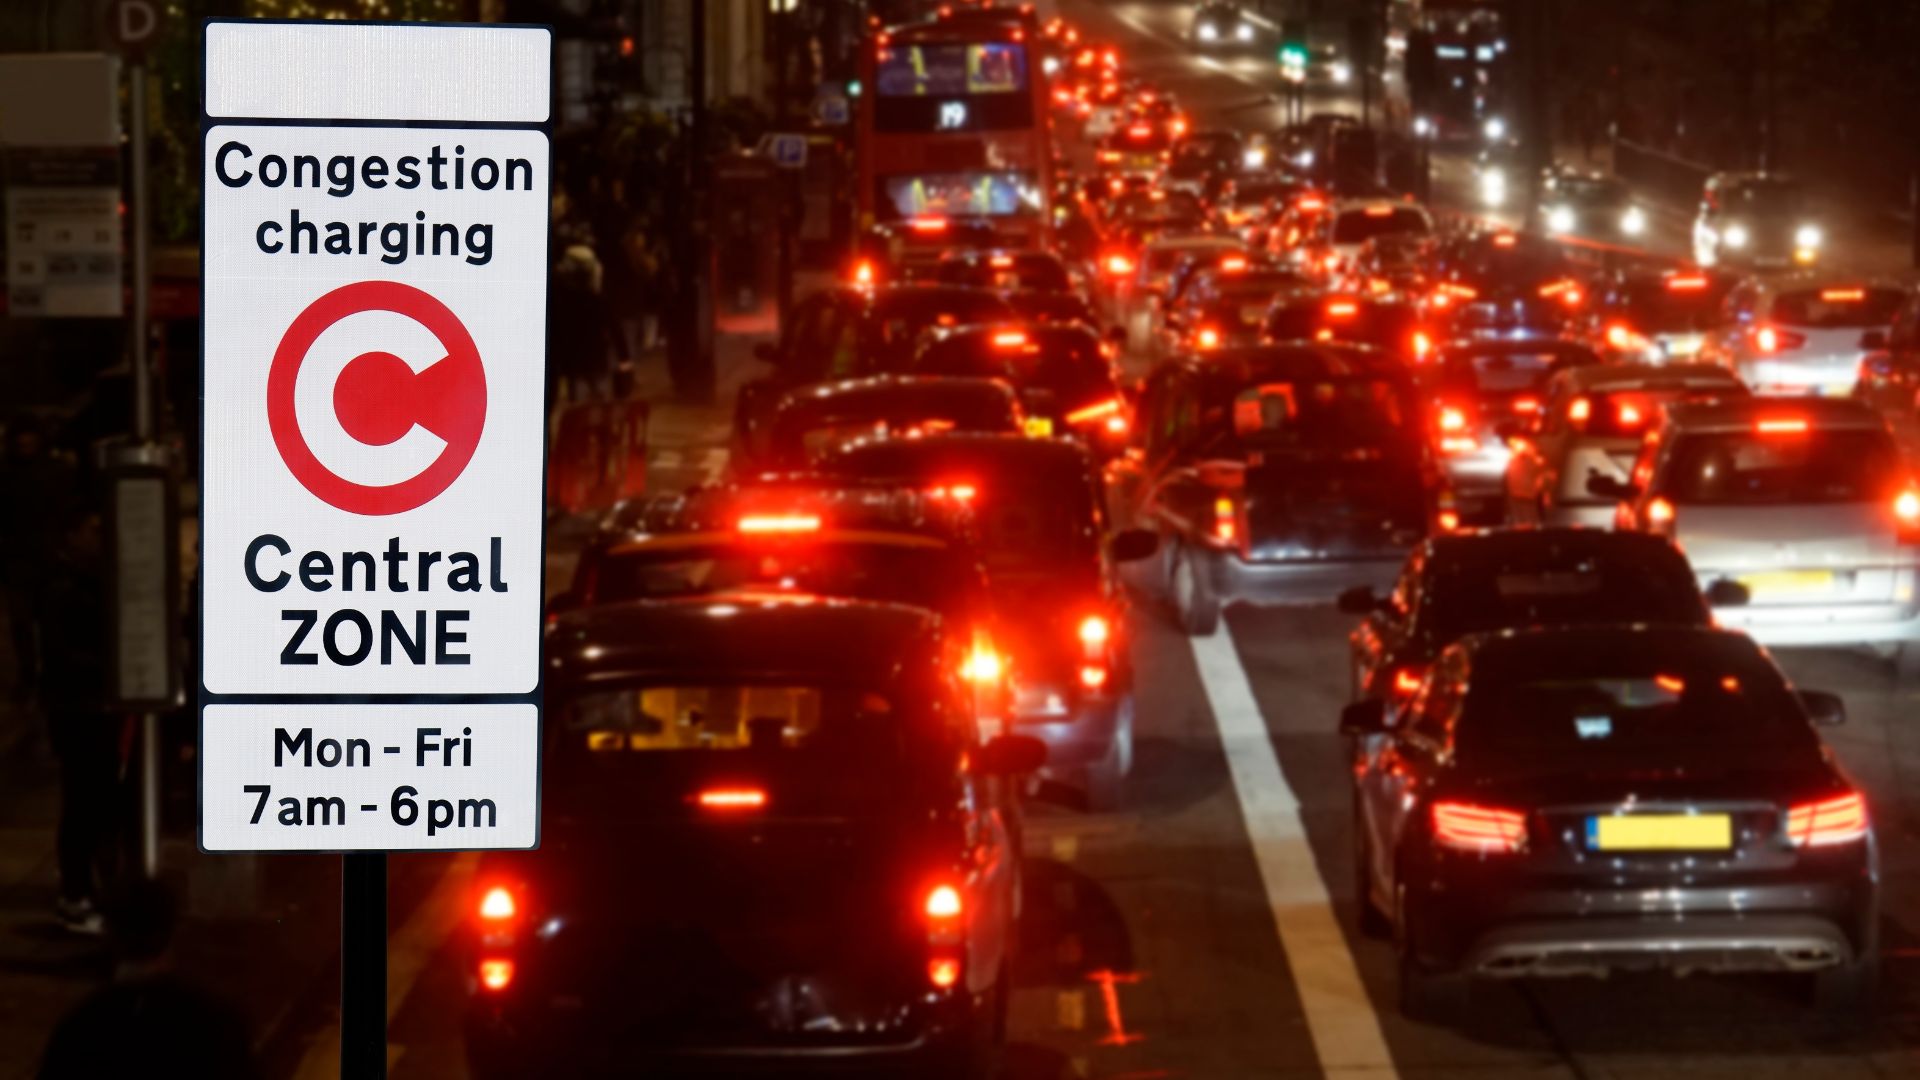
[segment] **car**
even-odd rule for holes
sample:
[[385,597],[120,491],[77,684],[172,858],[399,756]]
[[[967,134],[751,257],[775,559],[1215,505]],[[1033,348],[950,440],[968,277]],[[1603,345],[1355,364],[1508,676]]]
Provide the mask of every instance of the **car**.
[[1588,480],[1596,474],[1627,482],[1647,432],[1657,423],[1660,410],[1675,402],[1745,399],[1747,388],[1723,367],[1700,363],[1662,365],[1611,363],[1576,367],[1550,378],[1539,396],[1539,408],[1508,426],[1510,455],[1505,469],[1506,521],[1519,525],[1582,525],[1603,528],[1613,525],[1615,501],[1590,494]]
[[1721,324],[1725,298],[1739,280],[1731,275],[1700,270],[1624,270],[1597,288],[1586,336],[1591,347],[1608,360],[1633,363],[1687,362],[1697,356],[1710,333]]
[[1381,699],[1351,704],[1340,715],[1343,734],[1385,742],[1352,773],[1361,929],[1391,935],[1398,945],[1400,1008],[1415,1019],[1459,1020],[1471,980],[1590,975],[1649,969],[1679,974],[1767,972],[1811,976],[1822,1010],[1844,1017],[1867,1006],[1878,973],[1878,860],[1866,797],[1833,760],[1816,727],[1845,719],[1839,697],[1793,688],[1761,648],[1742,634],[1702,626],[1532,628],[1472,635],[1446,648],[1395,723]]
[[1863,359],[1884,347],[1893,319],[1907,298],[1907,290],[1896,282],[1817,274],[1798,274],[1745,281],[1728,293],[1722,325],[1708,337],[1700,358],[1729,366],[1756,394],[1840,397],[1853,393]]
[[656,1068],[667,1074],[758,1066],[786,1074],[825,1064],[837,1075],[870,1066],[985,1077],[1003,1040],[1022,871],[1017,783],[1044,758],[1044,748],[1020,734],[981,740],[942,620],[920,607],[784,594],[685,598],[587,608],[563,614],[546,636],[542,847],[483,855],[460,937],[469,990],[465,1022],[469,1063],[482,1076],[544,1075],[560,1053],[574,1070]]
[[1003,293],[1002,297],[1024,323],[1037,325],[1050,324],[1081,324],[1087,326],[1097,326],[1099,318],[1091,303],[1080,292],[1052,292],[1028,290],[1011,290]]
[[878,440],[852,446],[822,465],[825,472],[848,480],[946,491],[970,511],[974,539],[997,602],[996,636],[1011,689],[1010,722],[1014,731],[1040,738],[1049,750],[1042,776],[1080,792],[1088,809],[1109,810],[1119,805],[1134,758],[1133,684],[1129,650],[1129,608],[1111,567],[1148,558],[1156,550],[1153,535],[1125,530],[1108,539],[1100,473],[1092,456],[1071,442],[954,433],[910,440]]
[[1162,181],[1163,188],[1170,191],[1186,191],[1210,200],[1216,196],[1227,178],[1242,169],[1244,155],[1243,142],[1236,132],[1214,130],[1193,132],[1181,140],[1175,147]]
[[1561,246],[1543,237],[1502,230],[1492,230],[1451,237],[1437,242],[1429,256],[1427,318],[1433,323],[1437,341],[1489,336],[1553,337],[1576,332],[1585,312],[1587,289],[1578,270]]
[[1643,244],[1650,224],[1648,212],[1624,181],[1613,175],[1563,166],[1548,169],[1542,180],[1539,209],[1541,225],[1549,235],[1637,246]]
[[1162,317],[1158,352],[1165,357],[1185,351],[1200,351],[1260,343],[1265,332],[1268,312],[1276,296],[1297,290],[1308,284],[1297,271],[1244,259],[1195,273]]
[[845,441],[873,436],[910,436],[948,430],[1020,433],[1025,418],[1012,385],[995,379],[915,375],[884,375],[814,385],[789,393],[776,409],[769,426],[763,452],[753,459],[729,462],[735,472],[805,470]]
[[1177,138],[1164,123],[1158,123],[1147,119],[1134,118],[1096,142],[1095,161],[1099,169],[1105,174],[1142,174],[1158,176],[1169,158]]
[[1135,423],[1139,454],[1117,459],[1108,472],[1115,519],[1158,534],[1160,555],[1134,571],[1134,586],[1163,605],[1177,627],[1196,635],[1210,634],[1228,604],[1325,604],[1356,583],[1386,587],[1412,547],[1435,526],[1430,494],[1437,480],[1422,427],[1424,411],[1403,361],[1362,346],[1302,343],[1222,349],[1163,362],[1144,379]]
[[[1686,558],[1671,542],[1658,537],[1585,528],[1469,529],[1429,538],[1414,549],[1390,592],[1382,594],[1361,585],[1340,596],[1340,610],[1364,619],[1349,636],[1352,698],[1405,702],[1420,687],[1438,653],[1467,635],[1528,627],[1625,624],[1710,626],[1713,616]],[[1721,589],[1722,604],[1740,603],[1741,590]]]
[[1722,266],[1754,270],[1776,270],[1811,266],[1818,262],[1827,236],[1804,185],[1788,177],[1760,172],[1722,172],[1707,178],[1692,229],[1694,261],[1704,267]]
[[1493,524],[1506,519],[1508,501],[1506,475],[1511,453],[1507,442],[1518,427],[1529,423],[1545,406],[1544,391],[1549,380],[1562,372],[1602,363],[1600,358],[1582,344],[1558,339],[1479,338],[1438,345],[1421,369],[1422,383],[1433,404],[1433,437],[1453,509],[1462,523]]
[[[1142,340],[1149,340],[1154,330],[1154,317],[1175,275],[1190,259],[1223,258],[1249,254],[1238,239],[1230,235],[1202,233],[1175,233],[1162,236],[1146,244],[1140,252],[1137,265],[1128,286],[1120,295],[1119,322]],[[1134,322],[1145,322],[1143,326],[1135,327]]]
[[803,386],[877,374],[905,372],[922,331],[931,326],[973,324],[1018,325],[1018,314],[993,290],[937,284],[881,284],[870,287],[847,284],[823,289],[797,303],[777,342],[755,345],[754,356],[774,369],[741,385],[734,406],[734,449],[749,459],[762,451],[765,425],[788,393]]
[[1424,298],[1427,279],[1427,261],[1431,240],[1415,235],[1387,235],[1369,240],[1362,244],[1342,276],[1339,289],[1381,299],[1418,300]]
[[1027,290],[1046,292],[1071,292],[1075,285],[1064,262],[1054,253],[1040,249],[956,249],[941,255],[932,277],[940,283],[1006,291]]
[[1366,345],[1380,350],[1383,354],[1411,362],[1424,358],[1432,346],[1431,334],[1425,327],[1421,310],[1416,306],[1396,299],[1328,293],[1314,287],[1284,290],[1275,296],[1262,323],[1262,341],[1269,343],[1300,342],[1331,342]]
[[1373,198],[1369,199],[1344,199],[1335,203],[1323,220],[1323,228],[1300,246],[1301,257],[1308,265],[1331,278],[1351,266],[1364,243],[1385,236],[1429,236],[1434,230],[1432,218],[1424,208],[1412,202]]
[[1531,159],[1517,141],[1503,140],[1483,147],[1476,156],[1473,168],[1474,186],[1481,204],[1489,210],[1499,210],[1507,206],[1509,202],[1525,195],[1523,182]]
[[1207,2],[1196,7],[1189,27],[1188,38],[1191,43],[1204,50],[1239,48],[1244,49],[1252,47],[1261,32],[1237,3]]
[[904,214],[876,222],[860,236],[854,272],[864,285],[884,281],[902,282],[925,278],[932,273],[941,255],[956,248],[990,248],[1006,244],[990,216],[930,212]]
[[1296,84],[1325,85],[1344,87],[1353,81],[1354,71],[1351,63],[1336,44],[1324,43],[1308,45],[1299,50],[1283,50],[1280,56],[1280,74],[1285,81]]
[[1039,437],[1059,436],[1078,440],[1104,457],[1123,448],[1128,425],[1126,402],[1121,390],[1110,344],[1084,324],[1048,324],[1017,328],[995,327],[960,327],[929,330],[912,363],[912,370],[921,375],[997,379],[1014,387],[1022,403],[1026,432]]
[[[1260,234],[1278,207],[1287,203],[1305,190],[1305,182],[1291,174],[1272,171],[1244,171],[1225,179],[1215,202],[1215,210],[1220,226],[1239,233],[1250,244]],[[1269,151],[1262,145],[1243,152],[1243,164],[1257,158],[1261,164],[1254,168],[1264,168]]]
[[1670,405],[1645,442],[1627,483],[1603,475],[1588,478],[1592,494],[1618,499],[1615,527],[1667,535],[1686,550],[1704,588],[1721,578],[1735,579],[1751,590],[1751,603],[1724,615],[1721,622],[1771,646],[1870,646],[1892,657],[1900,677],[1920,676],[1920,492],[1883,417],[1859,402],[1815,400],[1796,402],[1753,398],[1726,402]]

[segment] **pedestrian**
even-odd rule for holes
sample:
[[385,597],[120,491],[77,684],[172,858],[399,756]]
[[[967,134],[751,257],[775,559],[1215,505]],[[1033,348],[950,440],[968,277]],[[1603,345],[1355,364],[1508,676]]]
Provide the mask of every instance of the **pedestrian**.
[[99,512],[67,501],[71,509],[46,511],[61,514],[60,543],[38,582],[36,602],[40,616],[43,653],[41,693],[51,745],[59,765],[60,794],[56,846],[59,891],[55,911],[62,925],[79,934],[101,934],[104,922],[99,906],[102,867],[110,854],[119,799],[120,729],[104,698],[108,675],[103,528]]
[[603,293],[603,267],[582,230],[568,227],[561,257],[553,271],[548,320],[549,406],[586,400],[594,390],[604,392],[613,358],[625,356],[625,350],[618,340]]
[[55,547],[49,509],[64,500],[72,489],[72,472],[53,450],[43,425],[32,417],[20,417],[9,429],[6,457],[0,467],[0,507],[5,507],[9,523],[0,530],[0,589],[4,589],[5,607],[15,668],[14,696],[18,704],[29,704],[39,688],[44,650],[36,601],[38,583]]
[[57,1024],[42,1055],[38,1080],[91,1080],[102,1077],[191,1077],[197,1080],[254,1080],[261,1074],[253,1058],[246,1017],[225,1000],[172,971],[171,946],[177,921],[177,904],[170,891],[156,882],[138,881],[121,894],[113,906],[111,940],[117,961],[112,982],[88,995]]

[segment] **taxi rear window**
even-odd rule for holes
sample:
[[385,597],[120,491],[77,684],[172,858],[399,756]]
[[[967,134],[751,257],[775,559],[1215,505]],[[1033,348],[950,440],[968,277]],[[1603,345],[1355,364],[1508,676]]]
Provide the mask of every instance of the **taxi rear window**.
[[1393,234],[1426,233],[1429,227],[1425,214],[1416,208],[1393,206],[1384,209],[1373,207],[1346,211],[1337,218],[1333,231],[1332,242],[1338,244],[1358,244],[1374,237]]
[[1786,292],[1777,297],[1772,307],[1771,319],[1785,325],[1815,329],[1849,329],[1889,325],[1904,300],[1904,295],[1900,290],[1878,288],[1840,287]]
[[1868,502],[1891,496],[1902,473],[1898,451],[1887,432],[1870,430],[1814,430],[1795,432],[1716,432],[1683,435],[1676,441],[1668,468],[1660,484],[1661,493],[1679,504],[1748,505]]

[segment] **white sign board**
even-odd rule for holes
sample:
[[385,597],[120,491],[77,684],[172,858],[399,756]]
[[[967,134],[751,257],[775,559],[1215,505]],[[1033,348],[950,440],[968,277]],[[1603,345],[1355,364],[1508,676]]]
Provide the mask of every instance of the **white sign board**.
[[[202,648],[201,844],[209,850],[337,850],[522,847],[536,843],[542,577],[551,33],[528,27],[211,21],[206,28],[203,287]],[[485,825],[431,829],[400,823],[367,784],[490,809]],[[378,761],[291,765],[275,732],[304,730],[319,742],[365,740]],[[248,790],[265,785],[322,808],[294,825],[250,806]],[[471,741],[454,762],[416,763],[414,731],[425,726]],[[371,699],[390,694],[427,706],[426,720]],[[352,810],[326,813],[337,797]]]

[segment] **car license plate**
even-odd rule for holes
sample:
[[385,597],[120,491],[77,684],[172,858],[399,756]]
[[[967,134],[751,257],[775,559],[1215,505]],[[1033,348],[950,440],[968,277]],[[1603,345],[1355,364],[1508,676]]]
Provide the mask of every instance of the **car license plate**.
[[1053,434],[1053,420],[1048,417],[1027,417],[1024,422],[1024,431],[1027,436],[1035,438],[1050,438]]
[[1673,815],[1635,814],[1589,817],[1587,832],[1589,849],[1600,851],[1697,851],[1730,849],[1732,845],[1732,829],[1730,816],[1722,814]]
[[1832,591],[1834,580],[1833,572],[1825,570],[1791,570],[1768,572],[1744,576],[1740,579],[1748,588],[1755,598],[1824,594]]

